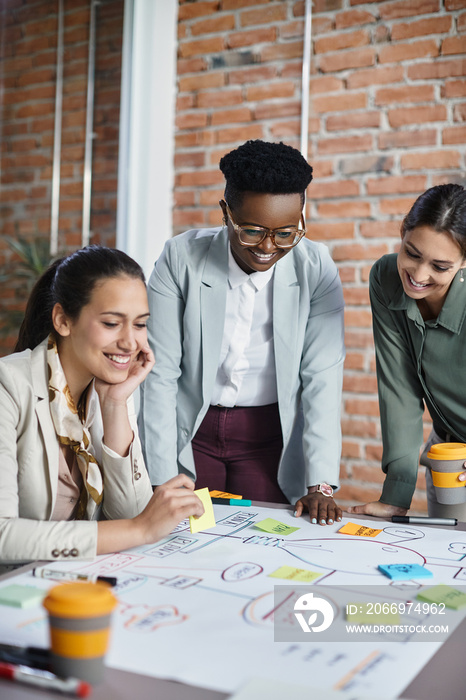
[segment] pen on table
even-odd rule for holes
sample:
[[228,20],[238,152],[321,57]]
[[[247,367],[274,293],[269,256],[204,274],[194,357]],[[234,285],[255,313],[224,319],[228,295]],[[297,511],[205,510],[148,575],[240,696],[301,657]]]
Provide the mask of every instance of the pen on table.
[[117,586],[117,578],[115,577],[99,576],[95,574],[85,574],[72,571],[58,571],[54,569],[40,568],[35,568],[32,570],[33,576],[58,581],[98,582],[104,582],[113,586]]
[[251,500],[243,499],[214,498],[211,499],[213,504],[248,507],[252,505]]
[[420,516],[392,516],[391,520],[393,523],[416,524],[439,525],[443,525],[456,526],[459,521],[455,518],[429,517]]
[[44,670],[51,670],[51,657],[49,648],[34,647],[30,646],[26,647],[4,644],[0,644],[0,661],[18,665],[23,665]]
[[63,693],[71,694],[77,697],[87,697],[91,691],[91,684],[74,678],[61,678],[50,672],[43,670],[31,668],[23,665],[16,665],[0,662],[0,678],[4,678],[49,690],[53,690]]

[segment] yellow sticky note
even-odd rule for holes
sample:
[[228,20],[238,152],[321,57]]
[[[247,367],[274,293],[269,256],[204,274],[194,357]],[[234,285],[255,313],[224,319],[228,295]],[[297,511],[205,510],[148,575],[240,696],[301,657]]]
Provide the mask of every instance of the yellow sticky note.
[[376,529],[364,526],[351,522],[346,524],[337,531],[342,534],[346,534],[358,536],[373,537],[377,536],[383,529]]
[[216,524],[211,497],[208,488],[206,488],[195,490],[194,492],[200,499],[204,507],[204,514],[198,518],[194,516],[189,516],[190,528],[190,533],[195,533],[215,526]]
[[255,523],[255,527],[267,532],[283,535],[287,535],[293,533],[301,528],[286,525],[286,524],[271,518],[267,518],[262,521]]
[[213,490],[209,492],[211,497],[230,499],[242,499],[242,495],[231,494],[231,493],[215,490]]
[[308,583],[311,582],[323,574],[314,571],[296,568],[290,566],[284,565],[267,576],[271,577]]

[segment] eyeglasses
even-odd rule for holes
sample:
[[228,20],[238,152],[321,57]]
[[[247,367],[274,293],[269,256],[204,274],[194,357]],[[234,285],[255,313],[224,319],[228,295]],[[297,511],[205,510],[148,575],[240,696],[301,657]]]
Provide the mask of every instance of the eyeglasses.
[[284,228],[270,229],[263,227],[249,225],[245,227],[239,226],[234,220],[228,205],[225,201],[226,210],[231,223],[236,234],[238,235],[239,241],[243,246],[257,246],[269,235],[276,247],[288,249],[297,245],[306,232],[304,214],[301,214],[300,222],[302,229],[294,226]]

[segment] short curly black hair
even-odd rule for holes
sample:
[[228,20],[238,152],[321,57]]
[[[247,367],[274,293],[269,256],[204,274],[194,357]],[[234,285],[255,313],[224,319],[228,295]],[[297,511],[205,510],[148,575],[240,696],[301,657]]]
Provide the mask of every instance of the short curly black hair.
[[255,192],[271,194],[290,194],[299,193],[304,204],[304,193],[312,178],[312,168],[298,150],[282,142],[276,143],[259,140],[250,140],[223,156],[220,161],[219,166],[226,180],[225,199],[232,208],[240,205],[243,192]]

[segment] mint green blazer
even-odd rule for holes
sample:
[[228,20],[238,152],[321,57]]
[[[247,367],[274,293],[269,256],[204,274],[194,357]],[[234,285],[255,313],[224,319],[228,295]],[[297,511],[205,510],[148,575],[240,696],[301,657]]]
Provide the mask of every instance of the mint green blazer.
[[[142,387],[139,420],[139,429],[148,470],[153,484],[160,484],[180,472],[196,477],[191,442],[210,405],[221,349],[228,282],[228,235],[226,229],[189,230],[167,241],[161,256],[156,263],[148,284],[150,312],[149,341],[155,353],[156,364]],[[276,264],[273,282],[273,329],[279,411],[284,443],[278,474],[278,483],[291,503],[307,493],[307,486],[325,481],[338,486],[341,445],[340,414],[343,364],[344,360],[343,298],[339,274],[325,245],[304,239]]]

